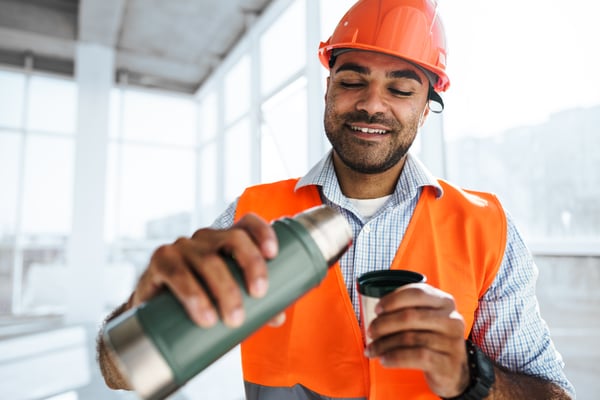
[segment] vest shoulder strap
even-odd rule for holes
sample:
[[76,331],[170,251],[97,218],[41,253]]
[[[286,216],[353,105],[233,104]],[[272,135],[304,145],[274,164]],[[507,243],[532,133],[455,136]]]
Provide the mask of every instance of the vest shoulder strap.
[[268,221],[285,216],[292,216],[311,207],[322,204],[319,192],[317,186],[312,185],[300,187],[296,189],[296,185],[299,179],[295,178],[271,183],[261,184],[249,187],[245,190],[239,199],[236,210],[235,217],[235,221],[239,220],[241,217],[250,212],[256,213]]

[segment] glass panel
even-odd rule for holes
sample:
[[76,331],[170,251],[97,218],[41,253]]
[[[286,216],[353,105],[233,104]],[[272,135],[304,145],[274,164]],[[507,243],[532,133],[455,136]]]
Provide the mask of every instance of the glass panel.
[[195,103],[191,98],[152,93],[128,89],[120,100],[124,102],[123,108],[124,116],[122,137],[129,140],[135,140],[147,142],[184,145],[195,145]]
[[38,76],[32,76],[30,82],[30,93],[27,125],[28,129],[38,131],[71,134],[75,133],[77,105],[77,90],[74,82],[65,80]]
[[226,124],[233,122],[249,110],[250,104],[250,79],[251,75],[250,68],[250,60],[249,56],[245,55],[238,62],[226,75],[224,80],[225,90],[225,120]]
[[17,195],[19,183],[19,163],[21,151],[20,143],[21,139],[19,135],[12,132],[0,131],[0,182],[2,207],[0,207],[0,243],[7,240],[10,242],[15,233],[16,225],[17,199]]
[[73,189],[73,172],[74,150],[73,140],[69,138],[30,135],[26,141],[26,147],[24,191],[22,214],[22,229],[25,234],[55,237],[69,234],[71,227]]
[[218,156],[217,152],[218,147],[216,143],[212,142],[203,146],[199,153],[199,178],[197,191],[199,199],[197,210],[196,220],[192,222],[197,226],[205,226],[212,223],[216,215],[220,214],[222,210],[222,205],[218,201],[218,190],[222,190],[217,181],[223,179],[223,175],[218,166]]
[[218,123],[219,116],[218,111],[217,98],[216,93],[212,92],[202,99],[202,101],[199,106],[199,130],[200,144],[211,140],[217,137]]
[[[439,2],[450,42],[449,70],[452,86],[445,97],[447,106],[444,115],[449,178],[464,186],[497,192],[527,237],[540,239],[579,238],[600,238],[600,188],[597,183],[600,163],[598,127],[600,123],[600,91],[590,89],[590,81],[600,68],[600,53],[589,49],[597,48],[600,26],[595,20],[597,8],[594,3],[578,0],[566,7],[549,2],[481,2],[474,0]],[[461,10],[470,10],[468,21]],[[511,20],[511,28],[507,30],[504,23]],[[536,29],[531,29],[531,20],[536,20]]]
[[265,182],[305,175],[307,171],[307,113],[306,78],[303,77],[276,95],[263,105],[262,145],[261,158],[261,181]]
[[305,50],[306,46],[305,34],[306,30],[306,5],[304,0],[293,2],[285,12],[265,31],[260,40],[261,68],[261,85],[263,94],[268,94],[292,75],[305,66],[306,62]]
[[[110,202],[110,210],[117,215],[108,215],[109,235],[109,239],[116,237],[122,239],[157,239],[170,241],[178,236],[189,234],[191,212],[194,201],[195,164],[193,150],[172,149],[135,145],[122,145],[122,163],[120,168],[109,169],[109,191],[115,194],[116,202]],[[109,159],[111,164],[115,163],[117,146],[111,145],[109,149],[110,154]],[[114,225],[111,221],[118,221],[118,225]]]
[[65,311],[66,302],[65,293],[68,289],[68,270],[66,264],[66,251],[67,241],[65,236],[48,234],[48,235],[28,237],[26,245],[22,252],[23,260],[23,284],[21,296],[21,311],[31,314],[59,314]]
[[20,136],[12,132],[0,131],[0,187],[2,192],[0,199],[2,205],[0,208],[0,315],[10,313],[12,301],[12,287],[14,255],[14,250],[16,230],[17,201],[17,194],[19,183],[18,177],[20,148]]
[[205,145],[200,152],[200,173],[199,188],[200,198],[199,200],[201,205],[206,206],[214,205],[217,200],[217,179],[218,175],[217,168],[217,147],[216,143],[210,143],[212,144]]
[[252,149],[251,142],[251,136],[249,119],[245,118],[239,122],[226,132],[225,143],[225,198],[226,202],[230,202],[240,195],[245,187],[251,184],[252,177],[251,172],[252,168],[251,161],[251,153]]
[[119,203],[121,183],[120,181],[121,171],[122,145],[116,142],[109,142],[107,154],[107,178],[105,200],[106,208],[105,229],[104,233],[106,242],[111,243],[117,238],[120,224],[119,215]]
[[110,91],[109,118],[109,136],[112,140],[121,136],[121,125],[122,96],[121,89],[114,88]]
[[0,127],[15,128],[22,128],[24,94],[25,88],[25,76],[22,74],[0,70],[0,101]]
[[0,241],[0,316],[4,314],[11,314],[12,309],[13,283],[14,248],[14,244],[6,241]]

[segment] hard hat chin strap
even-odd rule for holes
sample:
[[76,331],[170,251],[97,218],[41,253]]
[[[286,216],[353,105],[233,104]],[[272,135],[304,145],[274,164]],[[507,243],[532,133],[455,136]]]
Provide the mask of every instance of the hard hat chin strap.
[[[444,107],[444,103],[439,93],[438,93],[434,90],[432,85],[429,86],[428,98],[429,110],[435,113],[440,113],[443,111]],[[438,106],[436,107],[432,107],[431,104],[432,101],[438,104]]]

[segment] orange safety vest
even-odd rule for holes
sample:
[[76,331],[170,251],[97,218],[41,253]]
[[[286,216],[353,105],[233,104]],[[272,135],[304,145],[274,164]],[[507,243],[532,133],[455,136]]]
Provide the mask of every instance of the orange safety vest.
[[[243,342],[241,348],[244,379],[248,383],[271,387],[291,387],[298,384],[324,396],[336,398],[366,398],[374,400],[409,399],[439,399],[429,388],[421,370],[391,369],[382,367],[377,360],[369,360],[363,355],[364,347],[362,335],[339,265],[334,265],[318,287],[310,291],[286,310],[286,322],[280,327],[264,327]],[[425,274],[429,284],[453,295],[458,310],[464,318],[466,326],[465,337],[470,333],[479,300],[494,280],[501,263],[506,243],[506,217],[496,197],[490,194],[462,190],[440,180],[444,195],[436,199],[434,187],[425,187],[390,268],[412,270]],[[248,212],[253,212],[268,220],[292,215],[322,203],[317,186],[305,186],[294,191],[297,179],[249,187],[239,199],[236,212],[236,220]]]

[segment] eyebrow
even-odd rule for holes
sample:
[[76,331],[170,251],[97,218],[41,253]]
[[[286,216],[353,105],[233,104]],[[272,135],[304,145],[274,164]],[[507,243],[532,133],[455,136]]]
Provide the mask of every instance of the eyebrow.
[[[397,79],[411,79],[416,81],[420,84],[423,84],[422,80],[419,76],[414,70],[410,69],[403,69],[401,70],[395,70],[387,73],[386,76]],[[336,69],[336,73],[347,71],[352,71],[357,73],[366,75],[370,73],[370,71],[368,68],[355,63],[345,63]]]

